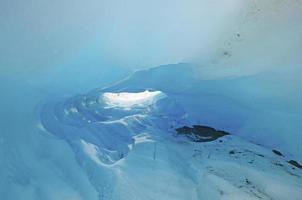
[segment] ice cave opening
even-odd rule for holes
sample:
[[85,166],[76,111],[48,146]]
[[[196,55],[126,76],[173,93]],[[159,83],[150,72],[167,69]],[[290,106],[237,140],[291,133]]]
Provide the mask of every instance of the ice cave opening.
[[100,98],[99,101],[103,101],[107,106],[108,107],[112,108],[113,107],[117,107],[121,108],[130,109],[133,107],[140,107],[147,106],[152,104],[156,101],[165,96],[163,92],[159,91],[152,91],[146,90],[142,92],[118,92],[120,93],[107,92],[103,93]]

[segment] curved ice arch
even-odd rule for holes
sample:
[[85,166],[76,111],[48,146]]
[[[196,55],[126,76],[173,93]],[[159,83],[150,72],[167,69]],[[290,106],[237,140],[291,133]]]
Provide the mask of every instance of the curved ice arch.
[[65,140],[71,146],[75,153],[80,153],[79,150],[90,159],[96,163],[105,166],[111,165],[127,156],[133,146],[136,142],[136,136],[147,133],[152,137],[156,129],[168,129],[182,123],[185,118],[185,113],[176,101],[160,91],[150,91],[146,90],[142,92],[121,92],[117,93],[109,92],[99,92],[76,96],[61,102],[47,105],[42,111],[41,118],[42,123],[46,130],[60,138]]

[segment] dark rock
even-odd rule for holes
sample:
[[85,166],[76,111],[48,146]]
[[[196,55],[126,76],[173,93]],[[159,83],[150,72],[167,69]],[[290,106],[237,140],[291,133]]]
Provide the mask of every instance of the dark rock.
[[229,154],[235,154],[234,150],[230,150],[232,151],[229,151]]
[[207,126],[195,125],[192,127],[193,128],[186,126],[179,128],[176,129],[178,135],[185,135],[191,139],[196,142],[207,142],[215,140],[221,137],[229,134],[228,132],[217,130],[213,128]]
[[302,169],[302,165],[298,163],[298,162],[294,160],[291,160],[287,162],[294,166],[298,168]]
[[265,156],[261,154],[257,154],[256,152],[256,155],[260,157],[264,157]]
[[272,150],[272,152],[279,156],[283,156],[283,155],[280,151],[276,150]]

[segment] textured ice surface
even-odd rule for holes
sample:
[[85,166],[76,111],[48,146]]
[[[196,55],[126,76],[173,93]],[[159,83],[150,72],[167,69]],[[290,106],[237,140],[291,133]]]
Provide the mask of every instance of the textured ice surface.
[[[35,91],[28,87],[23,90],[11,91],[10,95],[2,97],[1,107],[4,113],[11,113],[2,118],[1,126],[4,131],[1,135],[0,141],[1,155],[5,162],[1,162],[1,199],[109,199],[115,200],[152,199],[174,200],[195,199],[283,199],[287,198],[300,199],[301,195],[302,171],[288,162],[291,158],[300,162],[299,139],[299,116],[281,109],[287,103],[281,95],[278,101],[272,101],[266,90],[256,89],[252,90],[252,85],[259,84],[269,76],[263,75],[234,79],[205,81],[196,76],[195,67],[185,64],[163,66],[138,72],[113,86],[70,97],[53,98],[49,101],[39,102],[40,91]],[[220,130],[225,130],[234,134],[208,143],[197,143],[177,135],[175,129],[186,125],[191,126],[196,124],[207,125]],[[268,146],[272,145],[283,153],[284,157],[276,155]],[[109,100],[103,99],[103,94],[111,94]],[[249,88],[250,94],[240,88]],[[261,145],[256,145],[248,141],[255,141]],[[35,107],[35,116],[31,114]]]
[[[129,153],[130,148],[136,141],[143,141],[138,138],[134,139],[137,135],[142,133],[146,130],[148,126],[156,127],[166,126],[173,124],[176,119],[181,120],[184,114],[174,101],[166,97],[165,94],[159,91],[149,91],[145,91],[128,93],[130,92],[112,93],[104,92],[78,96],[59,103],[51,104],[45,106],[41,114],[42,124],[45,129],[61,138],[66,140],[76,152],[83,150],[83,153],[87,155],[98,164],[108,165],[113,164],[122,159]],[[177,113],[173,109],[178,111]]]
[[299,86],[293,83],[298,83],[298,74],[292,74],[286,70],[267,72],[249,76],[229,78],[224,79],[204,80],[201,77],[203,72],[197,67],[186,64],[180,64],[178,65],[167,65],[147,70],[137,72],[126,80],[105,90],[118,90],[122,88],[129,91],[143,90],[144,88],[158,90],[162,91],[172,96],[180,102],[188,114],[191,121],[223,130],[229,131],[235,134],[257,143],[273,148],[280,148],[289,156],[302,161],[302,148],[299,141],[302,140],[302,134],[299,133],[302,129],[301,118],[302,107],[300,102],[302,98],[301,92],[299,92]]
[[[186,199],[301,199],[301,170],[288,161],[292,159],[302,163],[301,126],[302,117],[301,66],[302,0],[265,0],[153,1],[136,0],[127,2],[94,0],[88,1],[61,0],[53,1],[25,1],[1,0],[0,5],[1,42],[0,53],[0,200],[55,200],[60,199],[87,200]],[[196,143],[176,135],[175,128],[184,126],[205,125],[234,134],[208,143]],[[138,104],[113,99],[114,105],[99,101],[103,94],[139,94],[145,91],[161,91],[165,98],[149,101]],[[111,87],[86,92],[95,88],[99,88],[121,79],[133,69],[141,69],[168,63],[177,63],[182,61],[198,64],[197,68],[186,65],[171,65],[138,72]],[[273,154],[271,148],[280,151],[284,156]]]
[[[41,130],[63,140],[69,146],[79,168],[87,177],[95,196],[91,199],[108,199],[117,200],[148,199],[179,200],[190,199],[194,200],[207,199],[283,199],[288,197],[299,200],[302,193],[302,170],[288,163],[289,159],[285,152],[285,157],[277,155],[269,148],[249,142],[243,138],[251,139],[243,133],[240,128],[245,125],[247,116],[252,117],[249,109],[240,102],[241,98],[216,94],[225,92],[215,89],[216,81],[208,82],[195,78],[194,73],[195,67],[185,64],[163,66],[148,70],[137,72],[124,81],[110,87],[59,101],[47,103],[41,110],[41,122],[39,126]],[[185,137],[178,135],[175,130],[185,125],[189,126],[204,122],[210,124],[216,128],[234,131],[237,135],[227,135],[211,142],[195,142]],[[264,137],[256,132],[254,137],[260,141]],[[238,80],[227,80],[222,84],[226,85]],[[279,134],[271,132],[277,139]],[[164,77],[159,83],[158,76]],[[264,140],[263,145],[270,145]],[[275,142],[273,137],[270,143]],[[87,195],[85,191],[81,196]]]

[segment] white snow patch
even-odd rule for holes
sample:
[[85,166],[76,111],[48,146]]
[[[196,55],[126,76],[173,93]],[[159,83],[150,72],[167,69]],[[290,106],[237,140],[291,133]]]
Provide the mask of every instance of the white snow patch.
[[142,134],[137,135],[132,138],[135,140],[135,144],[150,142],[154,142],[154,140],[152,140],[150,135],[146,133],[142,133]]
[[100,101],[104,101],[108,106],[109,107],[117,107],[128,108],[128,109],[135,106],[146,106],[151,105],[157,100],[163,97],[165,95],[160,91],[149,91],[147,90],[143,92],[133,93],[125,92],[117,93],[113,93],[107,92],[102,95],[100,99]]
[[123,119],[113,120],[107,121],[103,121],[98,123],[105,124],[110,124],[119,123],[125,125],[123,126],[128,126],[128,123],[124,120],[126,119],[121,118]]
[[[109,154],[114,154],[118,153],[115,151],[111,151],[107,149],[103,149],[101,150],[95,145],[86,141],[82,139],[80,140],[84,151],[89,158],[93,161],[99,165],[106,167],[112,167],[118,164],[121,164],[121,159],[117,161],[113,160],[110,156],[104,153],[105,152],[106,152]],[[100,157],[102,157],[108,161],[112,163],[113,164],[107,164],[100,159]],[[101,151],[105,151],[103,152]]]
[[97,155],[98,155],[98,147],[96,145],[89,143],[84,140],[81,139],[81,143],[83,147],[84,152],[95,162],[102,165],[103,164],[100,160]]

